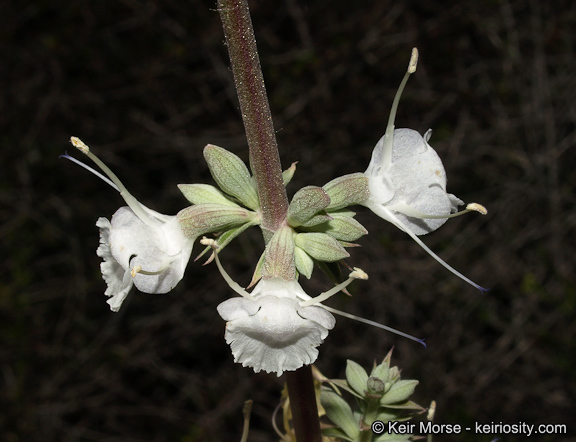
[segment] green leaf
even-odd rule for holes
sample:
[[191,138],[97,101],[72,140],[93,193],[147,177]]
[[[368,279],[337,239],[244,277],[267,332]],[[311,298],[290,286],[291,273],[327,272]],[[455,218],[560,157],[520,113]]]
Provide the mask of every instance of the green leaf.
[[367,387],[368,375],[364,369],[357,363],[351,360],[347,360],[346,373],[346,378],[349,385],[362,397],[366,394],[364,393]]
[[342,430],[343,430],[345,434],[353,440],[357,440],[360,430],[349,405],[343,398],[333,391],[325,389],[321,393],[321,403],[329,419]]
[[226,193],[235,197],[252,210],[259,210],[259,201],[256,189],[249,171],[246,165],[238,156],[222,148],[212,145],[207,145],[204,150],[204,155],[211,173],[218,186]]
[[380,401],[380,405],[382,406],[406,401],[413,393],[416,386],[419,382],[416,380],[399,380],[393,384],[389,390],[384,394]]

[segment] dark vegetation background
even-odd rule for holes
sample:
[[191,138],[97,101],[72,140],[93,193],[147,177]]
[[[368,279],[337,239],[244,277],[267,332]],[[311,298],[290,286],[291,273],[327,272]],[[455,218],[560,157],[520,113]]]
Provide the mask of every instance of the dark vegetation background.
[[[360,207],[358,217],[370,231],[348,262],[369,272],[371,280],[352,285],[353,298],[334,297],[329,304],[427,339],[428,351],[408,340],[341,318],[321,348],[317,365],[328,377],[342,377],[348,357],[367,367],[395,346],[393,361],[403,369],[403,377],[421,380],[414,399],[424,405],[437,400],[437,421],[467,425],[477,422],[569,423],[574,417],[576,346],[575,224],[576,12],[573,1],[369,1],[251,1],[255,27],[284,165],[300,161],[289,194],[307,184],[322,185],[336,176],[365,170],[376,141],[383,135],[393,95],[405,71],[411,47],[418,46],[421,56],[417,73],[410,79],[399,108],[397,127],[435,130],[431,142],[444,162],[449,178],[449,190],[468,202],[477,201],[489,207],[489,216],[472,215],[452,220],[424,240],[448,262],[492,291],[483,296],[442,268],[404,234]],[[276,441],[269,419],[279,400],[283,380],[234,365],[215,306],[233,294],[214,267],[191,263],[183,282],[168,296],[143,295],[134,290],[119,314],[109,312],[99,270],[97,217],[110,216],[124,203],[116,192],[91,174],[57,156],[71,150],[69,136],[80,136],[121,178],[134,195],[151,208],[173,215],[187,204],[175,184],[211,181],[201,150],[209,141],[248,157],[215,2],[198,0],[6,1],[1,2],[0,201],[2,266],[0,272],[0,441],[32,441],[239,441],[244,400],[254,398],[251,441]],[[221,257],[232,275],[245,286],[263,245],[256,229],[227,248]],[[306,287],[315,295],[331,284],[318,270]],[[434,441],[490,441],[495,436],[466,434],[456,437],[436,437]],[[535,436],[538,441],[574,440],[567,436]],[[524,440],[503,435],[502,441]]]

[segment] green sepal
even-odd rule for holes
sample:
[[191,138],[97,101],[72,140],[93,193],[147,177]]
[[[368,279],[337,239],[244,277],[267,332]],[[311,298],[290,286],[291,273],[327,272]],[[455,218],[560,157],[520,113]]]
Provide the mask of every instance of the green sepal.
[[266,246],[265,251],[265,257],[263,271],[263,277],[278,277],[287,280],[292,280],[296,278],[294,234],[293,230],[287,226],[283,226],[276,231]]
[[287,186],[292,179],[296,170],[296,166],[297,162],[293,162],[289,168],[282,172],[282,177],[284,186]]
[[332,219],[320,224],[305,228],[306,231],[317,232],[322,232],[327,234],[338,240],[345,241],[354,241],[367,234],[368,232],[359,222],[347,214],[350,211],[346,211],[346,214],[337,212],[330,212],[330,216]]
[[261,278],[265,259],[265,253],[266,252],[262,253],[258,261],[253,274],[252,279],[248,287],[246,288],[249,288],[256,284]]
[[336,178],[322,187],[328,194],[331,200],[330,204],[327,208],[327,210],[337,210],[352,205],[360,204],[366,201],[370,195],[368,183],[368,178],[362,173],[355,173]]
[[188,201],[193,204],[215,204],[226,205],[232,207],[240,207],[223,194],[220,190],[213,186],[205,184],[179,184],[178,187]]
[[416,380],[398,380],[393,384],[388,391],[384,394],[380,400],[380,406],[387,406],[394,403],[405,402],[414,392],[416,386],[419,382]]
[[331,390],[323,389],[321,393],[321,403],[325,410],[327,417],[345,433],[353,441],[358,440],[358,438],[360,431],[358,424],[348,403],[340,396]]
[[226,193],[235,197],[246,206],[253,210],[259,210],[259,201],[255,185],[248,169],[244,162],[236,155],[220,147],[208,144],[204,150],[204,155],[211,173],[218,186]]
[[306,222],[301,224],[300,228],[307,228],[315,226],[319,224],[325,223],[331,220],[333,218],[329,215],[325,214],[317,214],[312,217],[307,221]]
[[295,246],[294,251],[295,263],[297,271],[308,279],[310,279],[314,268],[314,261],[304,250],[299,247]]
[[336,239],[324,233],[298,233],[295,237],[295,244],[301,248],[313,258],[320,261],[332,262],[349,257],[349,255]]
[[242,233],[248,228],[257,224],[258,223],[254,221],[250,221],[242,225],[228,230],[223,233],[216,238],[218,247],[218,252],[225,248],[230,242]]
[[322,188],[314,186],[308,186],[299,190],[293,197],[288,209],[287,220],[290,226],[297,227],[307,222],[317,213],[327,207],[330,203],[330,199],[326,192]]
[[351,360],[347,360],[346,373],[346,379],[351,388],[362,397],[364,397],[366,388],[367,388],[368,375],[364,369],[357,363]]
[[230,229],[248,223],[257,224],[260,220],[256,213],[240,207],[233,207],[217,204],[199,204],[191,206],[180,211],[177,215],[178,220],[185,236],[188,238],[197,238],[201,235],[208,233],[212,233]]

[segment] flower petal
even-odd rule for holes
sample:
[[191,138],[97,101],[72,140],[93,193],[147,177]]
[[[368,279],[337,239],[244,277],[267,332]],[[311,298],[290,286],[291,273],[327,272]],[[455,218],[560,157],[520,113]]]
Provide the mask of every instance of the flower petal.
[[[328,326],[332,328],[335,322],[332,315],[320,307],[310,307],[300,308],[297,300],[286,298],[280,298],[273,296],[265,296],[254,301],[244,298],[236,298],[223,302],[218,308],[219,312],[227,310],[232,300],[236,305],[243,304],[242,310],[243,314],[228,322],[225,335],[226,342],[230,344],[235,360],[245,366],[252,367],[256,373],[262,370],[268,372],[275,372],[280,377],[284,371],[291,371],[314,362],[319,354],[317,348],[328,334]],[[245,304],[256,304],[258,310],[253,314],[247,314],[255,308]],[[319,320],[322,324],[314,320]]]

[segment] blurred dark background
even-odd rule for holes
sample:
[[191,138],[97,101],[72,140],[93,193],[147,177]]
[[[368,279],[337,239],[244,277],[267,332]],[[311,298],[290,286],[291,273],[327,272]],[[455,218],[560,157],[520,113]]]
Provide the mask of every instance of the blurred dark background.
[[[367,270],[371,280],[351,285],[352,298],[335,296],[327,304],[428,339],[428,350],[411,341],[341,318],[321,348],[317,366],[327,377],[343,378],[346,358],[368,367],[395,346],[393,362],[403,369],[403,377],[421,380],[413,399],[425,406],[436,399],[438,423],[568,423],[574,417],[576,348],[575,206],[576,80],[576,9],[572,1],[394,1],[250,1],[284,167],[300,161],[288,194],[307,184],[322,185],[336,176],[366,170],[375,142],[383,135],[392,100],[414,45],[420,49],[420,62],[402,97],[395,126],[435,131],[430,142],[442,158],[449,178],[448,190],[466,201],[486,204],[489,216],[470,215],[452,220],[423,240],[451,265],[492,291],[482,295],[441,267],[403,233],[360,207],[357,218],[371,231],[351,253],[350,264]],[[97,217],[110,217],[124,202],[114,190],[84,170],[57,157],[68,149],[71,134],[82,138],[117,173],[131,192],[149,207],[171,215],[187,205],[175,184],[212,181],[201,153],[207,143],[219,144],[247,160],[247,151],[215,1],[198,0],[4,1],[0,4],[1,151],[0,202],[0,441],[239,441],[244,400],[254,399],[251,441],[277,441],[269,419],[280,398],[282,380],[234,364],[215,306],[233,295],[213,265],[190,264],[183,282],[167,296],[144,295],[134,290],[118,314],[111,313],[104,298],[105,285],[99,271]],[[263,245],[257,228],[230,245],[220,257],[239,284],[246,285]],[[315,295],[331,285],[318,270],[303,286]],[[495,436],[464,434],[459,437],[436,437],[434,441],[491,441]],[[569,435],[532,436],[538,441],[569,441]],[[501,441],[517,441],[524,437],[502,436]]]

